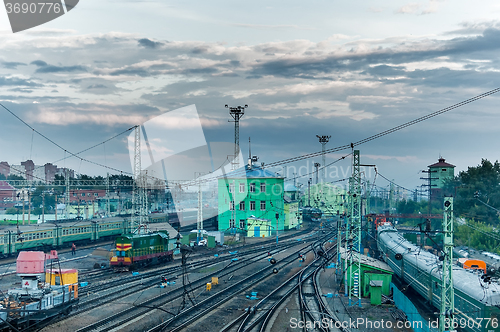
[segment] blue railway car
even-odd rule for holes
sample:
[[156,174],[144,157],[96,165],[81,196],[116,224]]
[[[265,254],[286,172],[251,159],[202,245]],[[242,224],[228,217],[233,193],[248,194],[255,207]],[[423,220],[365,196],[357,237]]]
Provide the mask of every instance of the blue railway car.
[[[378,236],[377,241],[379,250],[383,253],[383,259],[405,283],[409,285],[438,310],[441,304],[442,263],[437,256],[426,251],[414,245],[408,241],[390,224],[378,226]],[[498,282],[485,282],[476,271],[466,270],[458,266],[453,266],[453,277],[455,312],[454,319],[464,331],[485,332],[500,331],[498,319],[500,318],[500,287]]]

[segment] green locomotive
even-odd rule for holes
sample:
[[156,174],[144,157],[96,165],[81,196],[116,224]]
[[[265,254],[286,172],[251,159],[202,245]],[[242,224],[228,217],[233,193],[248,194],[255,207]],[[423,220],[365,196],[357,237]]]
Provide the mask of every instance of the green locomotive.
[[169,235],[167,231],[159,231],[142,234],[129,234],[120,236],[116,238],[115,254],[110,259],[110,266],[112,266],[116,269],[132,269],[141,266],[151,265],[171,261],[173,258],[173,250],[169,250]]

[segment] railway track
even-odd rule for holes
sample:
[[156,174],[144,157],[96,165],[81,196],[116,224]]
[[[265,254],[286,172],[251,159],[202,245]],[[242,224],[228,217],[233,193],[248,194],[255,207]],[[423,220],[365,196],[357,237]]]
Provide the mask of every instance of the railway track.
[[[216,308],[220,306],[231,298],[236,296],[242,292],[246,291],[265,280],[272,274],[271,270],[276,269],[280,270],[297,259],[297,251],[280,260],[279,267],[271,265],[264,268],[248,276],[234,285],[208,298],[194,306],[187,309],[167,321],[148,330],[148,332],[170,331],[175,332],[185,329],[196,321],[212,312]],[[300,252],[305,253],[310,251],[313,249],[301,249]],[[269,298],[267,297],[260,302],[265,301]]]
[[[321,269],[328,261],[323,255],[318,255],[315,251],[315,259],[307,266],[295,274],[272,292],[251,309],[243,314],[225,326],[220,332],[236,331],[240,332],[259,331],[261,332],[268,331],[272,323],[274,317],[278,314],[278,310],[283,303],[294,294],[297,293],[299,297],[299,305],[301,313],[301,320],[306,322],[306,316],[311,315],[314,311],[334,322],[337,320],[335,316],[323,302],[317,281],[317,275]],[[336,245],[323,252],[327,253],[333,250]],[[348,332],[348,330],[340,328],[341,332]],[[325,327],[324,331],[332,331]]]
[[[159,278],[160,274],[169,277],[176,273],[181,272],[182,266],[174,266],[176,267],[159,268],[137,276],[129,276],[101,284],[94,285],[91,287],[85,287],[80,289],[80,302],[76,310],[69,317],[73,317],[124,297],[153,288],[158,287],[160,282]],[[189,263],[187,266],[190,272],[219,265],[237,258],[239,260],[229,263],[233,266],[243,265],[248,261],[254,259],[256,254],[265,257],[268,252],[275,253],[296,245],[300,242],[293,240],[289,240],[281,243],[278,247],[274,246],[261,246],[259,248],[243,251],[233,255],[229,255],[216,258],[211,256],[209,261],[205,260]],[[62,316],[60,319],[50,322],[50,326],[68,318]],[[228,266],[226,266],[211,274],[217,274]],[[174,289],[170,294],[175,294],[179,291]],[[98,292],[98,296],[93,298],[94,292]],[[249,260],[243,258],[250,256]],[[201,282],[202,287],[205,282]],[[208,277],[203,277],[202,280]]]
[[[135,306],[119,312],[107,318],[83,328],[79,331],[104,330],[109,330],[124,323],[124,322],[139,316],[150,310],[150,307],[159,307],[177,298],[182,294],[182,286],[171,290],[167,296],[164,294],[138,304]],[[260,248],[246,251],[237,255],[230,255],[225,257],[213,258],[210,262],[205,261],[190,265],[191,271],[195,265],[200,269],[213,265],[223,263],[238,257],[238,261],[232,262],[218,270],[191,283],[193,289],[204,287],[207,279],[212,276],[216,276],[222,277],[232,273],[244,266],[248,265],[250,261],[257,261],[267,257],[267,252],[270,251],[270,247],[264,247],[260,246]],[[117,298],[123,298],[127,295],[140,292],[148,288],[159,287],[159,274],[166,274],[158,271],[152,271],[146,280],[142,274],[142,286],[136,277],[135,286],[126,286],[126,291],[121,287],[109,294],[107,299],[102,298],[98,301],[91,300],[83,302],[80,306],[82,310],[88,311],[105,303],[111,302]],[[278,247],[274,246],[273,253],[279,251],[285,250],[290,247],[296,246],[303,243],[303,241],[290,240],[281,244]],[[181,267],[173,267],[171,271],[180,271]],[[259,256],[255,256],[257,252],[261,252]],[[247,260],[241,259],[250,256]],[[74,313],[79,314],[81,310]]]
[[[182,266],[179,266],[160,271],[154,271],[150,272],[146,275],[139,276],[135,276],[133,280],[128,282],[126,290],[123,290],[123,283],[119,283],[112,288],[119,288],[117,289],[113,289],[109,288],[105,290],[101,290],[99,298],[94,298],[81,302],[78,306],[78,310],[76,314],[91,310],[99,306],[113,301],[120,298],[140,292],[159,285],[158,275],[164,275],[170,278],[174,272],[181,272]],[[270,250],[256,249],[243,253],[238,256],[234,255],[208,261],[201,261],[189,264],[188,266],[190,273],[197,272],[202,269],[209,268],[229,261],[235,258],[240,259],[249,256],[254,256],[255,254],[260,253],[261,257],[266,255],[261,252]],[[284,250],[296,244],[291,243],[285,244],[281,247],[271,250],[273,254],[281,250]],[[239,265],[243,265],[247,262],[252,260],[253,257],[236,263]],[[227,267],[223,267],[215,272],[216,274]]]

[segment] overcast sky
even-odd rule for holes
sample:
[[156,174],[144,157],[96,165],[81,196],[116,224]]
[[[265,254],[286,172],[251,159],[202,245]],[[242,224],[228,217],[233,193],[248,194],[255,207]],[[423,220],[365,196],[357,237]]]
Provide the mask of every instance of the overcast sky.
[[[274,1],[82,0],[72,11],[46,24],[13,35],[4,6],[0,10],[0,102],[25,121],[68,151],[77,152],[118,134],[134,125],[169,111],[195,103],[207,142],[233,142],[234,126],[224,105],[249,105],[241,122],[240,141],[245,157],[248,150],[248,136],[252,137],[252,153],[259,156],[259,162],[269,163],[322,150],[316,135],[332,135],[327,148],[348,144],[498,87],[500,75],[500,4],[496,1],[324,1]],[[360,146],[362,164],[376,164],[379,173],[412,190],[423,183],[419,172],[442,156],[459,171],[480,163],[481,159],[498,160],[500,117],[498,110],[499,93]],[[67,153],[37,135],[6,111],[0,108],[0,159],[14,165],[31,158],[38,165],[64,158]],[[127,147],[127,136],[123,135],[81,155],[91,161],[129,172],[131,168]],[[107,173],[105,168],[72,158],[56,163],[92,175]],[[338,162],[338,178],[331,167],[329,182],[343,178],[350,161]],[[296,169],[322,161],[316,158],[294,164]],[[350,152],[345,151],[327,155],[327,164]],[[377,176],[377,185],[386,186],[388,182]]]

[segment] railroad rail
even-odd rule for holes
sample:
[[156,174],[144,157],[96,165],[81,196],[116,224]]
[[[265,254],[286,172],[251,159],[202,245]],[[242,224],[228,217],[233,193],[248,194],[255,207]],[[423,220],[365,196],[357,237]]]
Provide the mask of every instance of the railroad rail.
[[[293,253],[282,259],[277,264],[268,266],[248,276],[234,285],[206,299],[195,306],[187,309],[178,315],[171,318],[167,321],[147,331],[152,332],[166,331],[175,332],[180,331],[188,326],[202,317],[207,315],[216,308],[238,294],[249,289],[260,283],[270,276],[273,269],[281,269],[293,262],[296,261],[297,256],[297,252],[293,252]],[[182,322],[175,327],[171,326],[174,322]],[[304,253],[312,251],[312,248],[305,251],[303,249],[299,250]],[[330,234],[324,237],[327,238]]]

